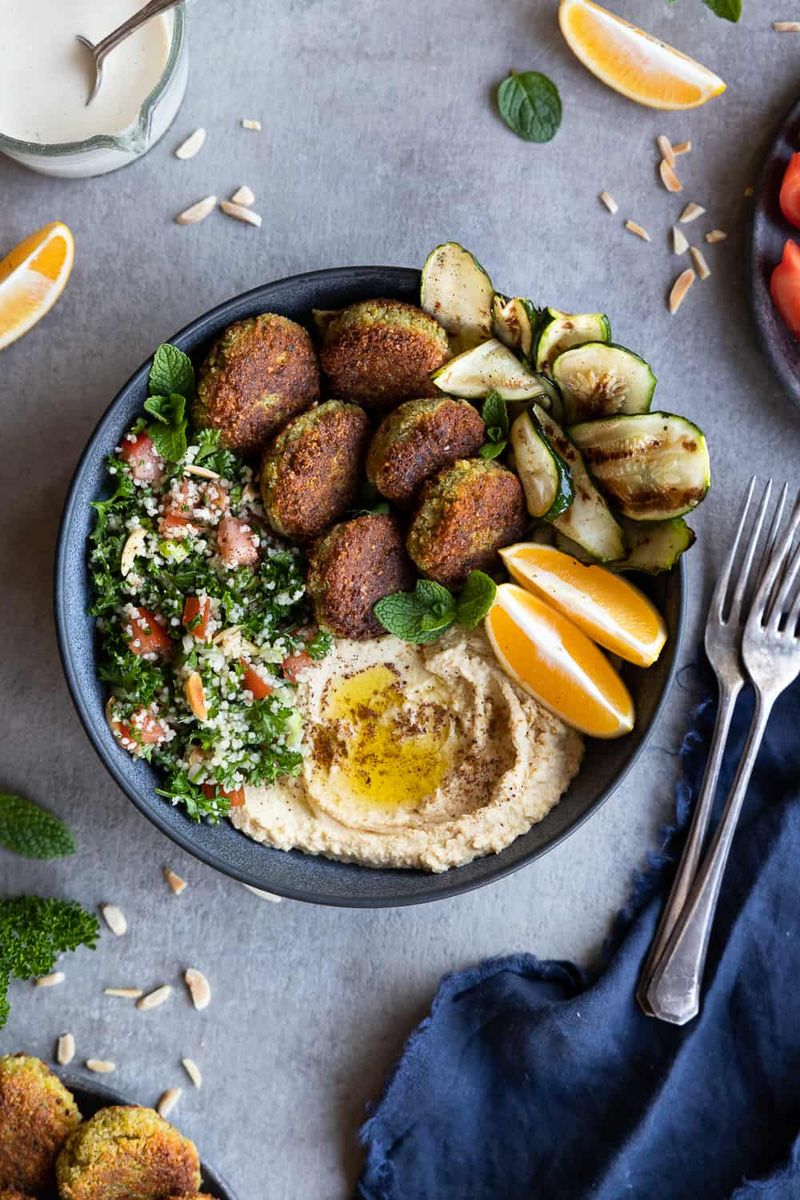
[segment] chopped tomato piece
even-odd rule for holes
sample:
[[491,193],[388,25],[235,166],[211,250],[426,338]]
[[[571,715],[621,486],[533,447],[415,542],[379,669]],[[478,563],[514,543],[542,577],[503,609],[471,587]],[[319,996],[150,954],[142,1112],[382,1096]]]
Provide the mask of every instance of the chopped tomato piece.
[[800,153],[794,153],[788,163],[783,179],[779,195],[779,202],[782,214],[795,227],[800,228]]
[[145,432],[140,432],[132,442],[127,437],[122,442],[119,454],[120,458],[129,464],[133,478],[139,482],[148,483],[159,483],[163,476],[163,460],[156,450],[152,440]]
[[166,738],[169,731],[168,726],[157,718],[151,710],[142,708],[134,711],[126,722],[113,718],[113,709],[109,713],[109,723],[113,733],[123,743],[130,753],[135,754],[140,746],[161,744]]
[[789,239],[785,244],[782,259],[772,272],[770,288],[773,300],[783,320],[794,336],[800,338],[800,245]]
[[284,676],[290,683],[298,683],[298,676],[312,665],[314,660],[306,651],[298,651],[293,654],[288,656],[282,663],[282,671]]
[[222,796],[229,800],[231,807],[240,807],[244,805],[245,801],[245,795],[243,787],[232,790],[225,790],[217,785],[207,784],[203,784],[200,789],[207,798],[213,798],[217,796]]
[[243,681],[244,688],[252,693],[255,700],[260,700],[265,698],[272,694],[273,689],[260,674],[254,666],[243,659],[239,659],[244,670]]
[[208,597],[186,596],[184,603],[182,617],[182,623],[197,641],[205,641],[207,637],[208,625],[211,614],[211,605]]
[[188,517],[172,512],[168,512],[159,518],[159,533],[168,538],[182,538],[198,531],[199,527]]
[[152,612],[142,607],[132,607],[126,619],[130,627],[130,632],[128,641],[129,647],[134,654],[143,655],[152,653],[162,657],[168,656],[173,651],[173,644],[163,626]]
[[251,528],[247,523],[229,515],[221,519],[217,528],[217,539],[220,556],[225,565],[231,567],[254,564],[258,559],[257,542]]

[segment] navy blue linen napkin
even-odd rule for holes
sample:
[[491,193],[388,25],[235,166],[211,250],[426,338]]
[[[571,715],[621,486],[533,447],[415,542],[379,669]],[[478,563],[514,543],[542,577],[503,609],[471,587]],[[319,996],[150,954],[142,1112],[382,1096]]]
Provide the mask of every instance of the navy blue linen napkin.
[[[360,1200],[579,1200],[798,1200],[800,1193],[800,794],[800,685],[779,701],[760,754],[725,879],[707,964],[702,1014],[682,1030],[644,1017],[633,999],[637,975],[654,930],[689,811],[701,779],[714,713],[711,701],[697,707],[681,750],[684,771],[676,793],[676,828],[665,832],[664,851],[637,882],[629,907],[620,914],[603,970],[592,976],[570,962],[540,961],[526,953],[490,961],[444,977],[427,1020],[412,1035],[383,1097],[360,1135],[368,1153],[356,1194]],[[743,744],[752,706],[746,698],[738,710],[722,783],[728,786]]]

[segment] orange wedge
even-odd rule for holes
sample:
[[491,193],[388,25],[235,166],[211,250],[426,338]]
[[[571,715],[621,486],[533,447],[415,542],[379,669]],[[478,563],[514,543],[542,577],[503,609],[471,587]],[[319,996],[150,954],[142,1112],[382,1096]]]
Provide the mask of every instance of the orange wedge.
[[53,222],[26,238],[0,262],[0,349],[4,348],[29,331],[54,305],[62,293],[71,273],[74,257],[74,240],[70,229],[61,222]]
[[635,102],[657,109],[682,110],[697,107],[724,91],[726,85],[719,77],[691,58],[589,0],[560,0],[559,19],[561,30],[570,48],[580,61],[605,84]]
[[642,667],[649,667],[656,661],[666,641],[667,631],[663,618],[655,606],[638,588],[603,567],[584,565],[571,556],[553,547],[531,543],[520,543],[503,549],[500,554],[507,569],[514,579],[568,617],[594,641],[626,660]]
[[625,684],[598,647],[569,619],[526,590],[514,584],[503,584],[498,587],[494,603],[486,618],[486,631],[500,666],[525,690],[569,725],[590,736],[614,739],[631,731],[635,717],[633,702]]

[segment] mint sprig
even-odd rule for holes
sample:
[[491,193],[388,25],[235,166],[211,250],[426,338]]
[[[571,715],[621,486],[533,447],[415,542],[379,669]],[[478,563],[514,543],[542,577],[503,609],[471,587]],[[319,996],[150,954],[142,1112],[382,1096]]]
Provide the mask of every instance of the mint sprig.
[[496,586],[491,578],[482,571],[473,571],[469,575],[461,592],[456,596],[446,588],[431,580],[419,579],[413,592],[398,592],[379,600],[374,607],[375,616],[386,630],[405,641],[416,644],[428,644],[434,642],[456,622],[469,630],[474,628],[486,614],[494,601]]
[[61,819],[27,798],[17,794],[1,793],[0,798],[0,846],[21,856],[32,859],[50,859],[72,855],[76,849],[73,837]]
[[187,399],[193,398],[195,389],[195,379],[194,370],[191,360],[183,351],[171,344],[167,343],[159,346],[155,353],[149,377],[149,395],[166,396],[177,393]]
[[536,71],[517,72],[512,70],[498,87],[497,100],[500,115],[512,131],[525,140],[541,143],[551,140],[555,135],[561,123],[562,115],[562,105],[558,87],[545,75]]
[[147,427],[147,432],[160,456],[168,462],[180,462],[187,451],[187,408],[194,399],[195,385],[194,369],[191,361],[185,353],[171,344],[161,344],[156,351],[148,380],[149,397],[144,403],[144,409],[156,419]]
[[506,450],[510,425],[506,402],[495,390],[488,394],[483,403],[481,415],[486,429],[486,441],[479,449],[480,456],[488,460],[496,458]]

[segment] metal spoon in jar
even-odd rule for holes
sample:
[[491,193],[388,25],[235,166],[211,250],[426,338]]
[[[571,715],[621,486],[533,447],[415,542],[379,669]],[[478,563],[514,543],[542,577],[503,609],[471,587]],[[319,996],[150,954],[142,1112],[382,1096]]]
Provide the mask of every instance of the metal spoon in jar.
[[149,0],[140,11],[134,14],[98,43],[94,44],[81,35],[76,35],[77,41],[87,49],[92,56],[94,71],[94,82],[86,102],[87,106],[92,102],[99,92],[103,78],[103,67],[105,58],[122,42],[151,18],[176,6],[182,0]]

